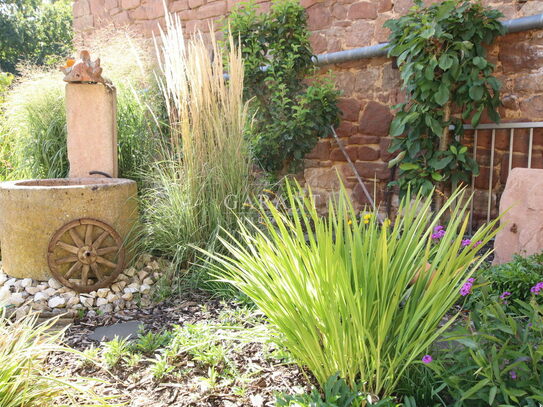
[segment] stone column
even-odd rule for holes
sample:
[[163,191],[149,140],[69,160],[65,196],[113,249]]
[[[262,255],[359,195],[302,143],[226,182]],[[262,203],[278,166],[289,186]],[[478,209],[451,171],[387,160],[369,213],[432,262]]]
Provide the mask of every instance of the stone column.
[[[67,83],[66,88],[67,141],[68,158],[70,166],[69,177],[74,178],[89,177],[91,171],[98,171],[106,173],[115,178],[118,177],[118,160],[116,114],[116,93],[114,87],[107,87],[100,83],[91,84],[83,83]],[[101,175],[94,175],[101,178]]]

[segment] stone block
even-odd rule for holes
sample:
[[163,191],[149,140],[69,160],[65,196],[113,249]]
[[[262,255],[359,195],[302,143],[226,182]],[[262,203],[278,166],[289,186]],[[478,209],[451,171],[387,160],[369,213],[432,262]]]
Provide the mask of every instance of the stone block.
[[113,16],[112,19],[115,26],[115,27],[119,27],[124,26],[130,24],[131,21],[128,13],[125,9],[123,11]]
[[90,6],[88,0],[79,0],[73,3],[73,14],[74,18],[76,18],[90,14]]
[[348,30],[346,30],[346,43],[347,47],[359,47],[366,46],[371,44],[374,36],[375,27],[373,21],[359,20],[354,22]]
[[170,3],[170,9],[169,7],[170,12],[175,13],[181,11],[186,10],[190,7],[189,6],[188,0],[177,0]]
[[204,4],[204,0],[188,0],[188,5],[190,9],[194,9],[199,7]]
[[121,4],[122,8],[128,10],[133,9],[137,7],[141,4],[141,1],[139,0],[121,0]]
[[358,121],[361,108],[361,103],[357,99],[351,98],[341,98],[338,102],[338,106],[342,113],[342,120],[352,121],[354,122]]
[[504,226],[497,234],[494,247],[495,251],[494,263],[499,264],[510,261],[513,254],[519,254],[525,256],[542,252],[543,248],[543,170],[533,169],[516,168],[511,171],[500,204],[500,211],[503,215],[500,223]]
[[368,179],[388,180],[390,176],[390,170],[386,163],[374,162],[359,162],[354,163],[356,168],[361,177]]
[[305,158],[310,159],[316,159],[325,160],[329,158],[330,154],[330,141],[328,140],[322,140],[317,143],[317,144],[312,151],[308,154],[307,154]]
[[378,159],[380,155],[379,151],[376,149],[371,147],[365,146],[363,146],[358,148],[358,159],[362,161],[374,161]]
[[90,177],[89,172],[94,171],[104,172],[114,177],[118,177],[118,162],[116,116],[116,93],[101,84],[91,84],[70,83],[66,84],[66,107],[68,139],[67,140],[68,158],[70,165],[69,176],[73,178],[79,178]]
[[310,31],[312,31],[330,27],[332,20],[332,18],[329,7],[322,4],[318,4],[308,9],[307,8],[308,18],[308,27]]
[[207,19],[207,18],[223,16],[227,13],[227,5],[225,0],[221,0],[219,1],[215,1],[204,5],[198,8],[195,12],[195,17],[199,19]]
[[366,105],[366,107],[360,120],[359,131],[364,134],[382,136],[387,136],[389,131],[390,124],[393,117],[388,106],[372,101]]
[[378,4],[374,2],[368,2],[365,1],[361,2],[355,3],[350,6],[348,13],[348,19],[354,20],[365,19],[377,19],[377,14]]

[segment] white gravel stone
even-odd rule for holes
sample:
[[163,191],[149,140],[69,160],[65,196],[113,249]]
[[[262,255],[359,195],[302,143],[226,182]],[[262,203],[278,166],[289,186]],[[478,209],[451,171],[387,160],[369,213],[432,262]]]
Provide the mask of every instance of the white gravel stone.
[[57,290],[51,287],[50,287],[43,291],[45,293],[50,297],[53,296],[57,294]]
[[63,287],[61,283],[60,283],[56,280],[54,278],[50,278],[48,281],[49,286],[55,289],[59,289]]
[[3,287],[0,287],[0,306],[5,303],[7,303],[11,295],[11,293],[9,287],[5,286],[1,286]]
[[107,299],[99,297],[100,298],[97,298],[96,302],[96,306],[99,307],[100,307],[107,304],[108,303]]
[[142,270],[137,273],[138,277],[139,280],[142,281],[150,274],[147,271],[143,270]]
[[150,254],[143,254],[141,257],[141,261],[146,264],[150,263],[152,260],[152,255]]
[[32,309],[37,311],[41,311],[49,309],[48,304],[44,301],[40,301],[38,302],[34,301],[30,304],[32,308]]
[[131,292],[127,292],[123,294],[121,298],[126,301],[131,301],[133,298],[133,293]]
[[151,288],[151,286],[146,284],[144,284],[140,287],[140,291],[142,294],[146,294],[150,292]]
[[25,288],[30,287],[32,286],[33,282],[34,281],[30,278],[26,278],[22,280],[21,281],[21,287]]
[[26,286],[25,290],[28,294],[33,295],[34,295],[40,292],[40,289],[38,287],[34,287],[31,286],[27,287]]
[[9,278],[4,272],[0,271],[0,285],[3,285]]
[[21,305],[25,302],[25,298],[23,297],[22,293],[12,293],[9,298],[8,301],[8,303],[17,307]]
[[[113,304],[110,304],[109,303],[99,306],[99,311],[103,313],[109,313],[113,312],[114,308]],[[99,299],[100,301],[100,298]]]
[[107,295],[106,299],[109,303],[113,303],[115,300],[119,299],[119,295],[111,292]]
[[66,306],[66,300],[60,296],[55,296],[51,298],[50,298],[48,302],[48,306],[51,308],[62,308]]
[[148,265],[148,267],[155,271],[155,270],[159,270],[160,269],[160,265],[159,264],[156,260],[151,262]]
[[4,286],[10,287],[15,285],[16,281],[16,279],[14,278],[9,278],[4,284]]
[[80,298],[79,300],[79,296],[73,296],[67,300],[67,306],[68,308],[72,308],[76,305],[79,304]]
[[46,292],[39,292],[34,295],[34,301],[38,301],[36,302],[43,301],[47,301],[50,297],[50,295]]
[[110,291],[108,288],[101,288],[96,291],[98,297],[103,298],[107,297]]
[[90,297],[86,297],[80,296],[80,300],[81,304],[88,308],[92,308],[94,304],[94,298]]
[[143,285],[149,285],[149,286],[154,284],[154,280],[152,278],[148,277],[143,280]]
[[131,277],[135,276],[137,272],[135,268],[133,267],[130,268],[124,271],[124,275]]
[[73,292],[74,291],[67,287],[65,287],[64,286],[59,289],[56,291],[60,294],[64,294],[69,292]]
[[15,313],[16,319],[21,319],[25,317],[29,312],[31,308],[28,304],[17,309]]
[[39,291],[44,291],[49,288],[48,284],[43,282],[39,284],[35,287],[39,289]]

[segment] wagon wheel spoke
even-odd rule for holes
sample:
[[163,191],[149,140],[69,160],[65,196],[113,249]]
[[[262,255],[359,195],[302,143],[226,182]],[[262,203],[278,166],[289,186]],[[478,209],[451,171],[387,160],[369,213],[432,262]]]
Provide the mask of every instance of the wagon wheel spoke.
[[93,226],[92,224],[88,224],[86,227],[85,236],[85,245],[89,246],[92,245],[92,238]]
[[117,264],[114,263],[101,256],[97,256],[96,261],[98,263],[105,265],[106,267],[113,268],[113,269],[117,268]]
[[56,263],[57,265],[69,263],[78,262],[79,260],[77,256],[69,256],[67,257],[61,258],[56,260]]
[[84,246],[84,243],[79,236],[76,231],[75,228],[72,228],[68,231],[74,242],[77,246],[78,247],[80,248]]
[[98,279],[100,281],[104,280],[105,278],[101,271],[99,269],[98,265],[95,263],[91,263],[90,266],[94,274]]
[[86,286],[88,282],[88,273],[90,268],[89,265],[83,265],[81,276],[81,284],[84,286]]
[[116,252],[120,248],[117,246],[111,246],[109,247],[101,248],[96,250],[97,255],[101,256],[107,254]]
[[[82,218],[69,222],[56,231],[50,239],[47,254],[49,267],[53,276],[64,285],[78,292],[90,292],[111,285],[124,268],[125,254],[122,238],[114,228],[106,223],[96,219],[88,218]],[[80,277],[80,283],[69,280]]]
[[67,244],[67,243],[60,241],[59,242],[58,240],[57,245],[70,253],[75,254],[77,254],[79,250],[79,248],[75,246]]
[[108,231],[104,231],[92,244],[93,248],[98,249],[100,246],[107,237],[109,235]]
[[72,265],[72,266],[67,272],[64,277],[68,280],[69,280],[72,275],[81,268],[83,264],[81,262],[77,261],[77,262]]

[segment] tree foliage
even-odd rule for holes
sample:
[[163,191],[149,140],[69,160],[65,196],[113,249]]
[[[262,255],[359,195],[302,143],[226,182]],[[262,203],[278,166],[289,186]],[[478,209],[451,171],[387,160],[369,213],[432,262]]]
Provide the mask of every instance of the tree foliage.
[[230,29],[234,38],[239,40],[245,64],[245,97],[252,100],[252,108],[255,120],[250,139],[253,155],[262,168],[270,172],[283,174],[297,168],[305,154],[311,151],[320,137],[327,137],[330,133],[330,126],[338,123],[339,111],[336,104],[338,94],[330,81],[320,80],[314,77],[315,72],[307,27],[307,15],[304,9],[298,2],[290,0],[281,0],[274,3],[269,14],[259,14],[254,3],[245,3],[233,10],[226,29]]
[[72,9],[70,0],[0,0],[0,70],[9,72],[16,73],[16,65],[20,62],[26,61],[36,65],[41,65],[56,62],[55,57],[64,56],[70,53],[73,35],[72,30]]
[[403,192],[410,186],[415,189],[422,188],[429,192],[435,182],[448,183],[468,182],[472,175],[478,175],[478,166],[470,156],[467,148],[459,140],[464,131],[463,122],[470,119],[473,126],[477,126],[485,109],[492,121],[499,122],[499,116],[496,110],[500,103],[499,95],[500,83],[493,75],[494,65],[487,60],[484,46],[491,43],[499,35],[504,34],[504,28],[497,19],[503,16],[499,11],[483,7],[480,3],[463,0],[447,0],[423,9],[422,0],[418,0],[409,14],[398,19],[387,21],[385,25],[391,30],[389,55],[397,58],[407,101],[396,106],[398,111],[389,130],[394,139],[390,151],[401,151],[397,161],[400,169],[399,186]]

